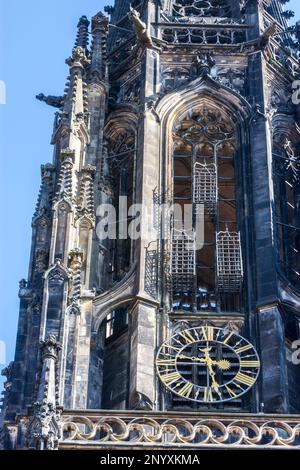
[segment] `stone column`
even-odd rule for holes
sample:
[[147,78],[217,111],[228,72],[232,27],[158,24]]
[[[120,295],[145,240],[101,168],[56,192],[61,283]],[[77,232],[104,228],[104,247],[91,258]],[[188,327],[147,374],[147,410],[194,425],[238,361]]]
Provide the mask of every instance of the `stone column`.
[[132,309],[130,316],[129,332],[130,342],[130,376],[129,405],[131,409],[153,409],[155,398],[155,360],[156,338],[156,321],[157,307],[155,304],[147,303],[138,299]]
[[261,384],[261,402],[264,404],[264,413],[284,413],[288,412],[288,408],[287,373],[285,347],[285,334],[283,321],[278,306],[274,305],[259,309],[258,314],[258,319],[260,334],[260,346],[262,366]]

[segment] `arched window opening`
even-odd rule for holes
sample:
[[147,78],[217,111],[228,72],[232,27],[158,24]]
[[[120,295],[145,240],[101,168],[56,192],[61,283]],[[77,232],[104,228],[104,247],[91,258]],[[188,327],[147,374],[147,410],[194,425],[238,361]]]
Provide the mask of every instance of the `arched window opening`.
[[121,334],[127,329],[128,325],[128,312],[126,308],[121,308],[111,312],[107,317],[106,320],[106,340],[114,338]]
[[110,312],[101,324],[91,343],[90,367],[89,390],[89,407],[93,409],[108,409],[123,410],[128,408],[129,392],[129,346],[128,323],[128,311],[127,307],[121,307]]
[[187,204],[192,206],[194,225],[199,205],[204,206],[204,248],[195,250],[192,246],[195,241],[196,233],[185,233],[180,237],[173,229],[172,252],[172,290],[174,311],[239,311],[241,307],[240,302],[243,274],[240,235],[238,229],[236,199],[236,131],[233,123],[228,116],[216,110],[205,107],[188,112],[175,124],[173,135],[173,173],[174,179],[173,202],[184,208]]
[[116,231],[117,235],[114,252],[114,277],[116,281],[120,281],[130,269],[131,261],[131,240],[128,234],[128,229],[130,222],[128,215],[128,210],[134,201],[134,179],[135,147],[135,135],[133,131],[129,129],[121,128],[116,131],[109,139],[109,154],[108,158],[112,183],[114,198],[114,205],[116,209],[117,221]]
[[108,315],[105,321],[105,338],[104,347],[103,378],[102,401],[102,407],[106,409],[126,409],[128,405],[128,396],[129,352],[128,321],[128,312],[127,308],[121,308],[115,310]]
[[300,188],[300,166],[298,156],[298,150],[286,135],[278,135],[273,146],[273,165],[275,193],[275,205],[276,221],[278,237],[278,256],[281,270],[294,286],[300,287]]

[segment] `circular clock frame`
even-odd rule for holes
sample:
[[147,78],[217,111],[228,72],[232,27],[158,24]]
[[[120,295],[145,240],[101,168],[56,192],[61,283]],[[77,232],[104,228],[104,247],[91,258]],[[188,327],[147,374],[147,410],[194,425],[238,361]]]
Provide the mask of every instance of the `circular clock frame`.
[[[260,371],[260,359],[254,346],[242,336],[228,329],[205,325],[180,331],[172,336],[169,341],[164,342],[159,349],[156,358],[156,369],[160,380],[166,388],[174,394],[186,400],[204,404],[222,403],[236,400],[248,392],[256,384]],[[189,365],[191,369],[190,375],[196,378],[198,383],[193,382],[193,379],[186,379],[189,372]],[[199,376],[198,367],[203,367],[206,373]],[[222,355],[227,351],[226,358]],[[225,381],[228,375],[229,380]]]

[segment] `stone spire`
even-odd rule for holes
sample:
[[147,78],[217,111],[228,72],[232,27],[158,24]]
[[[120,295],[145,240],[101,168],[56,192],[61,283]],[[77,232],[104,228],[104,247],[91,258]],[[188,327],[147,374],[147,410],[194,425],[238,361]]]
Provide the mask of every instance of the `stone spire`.
[[92,35],[91,58],[91,63],[90,74],[91,78],[95,79],[102,80],[106,78],[106,45],[108,30],[108,18],[101,12],[100,12],[92,18]]
[[89,34],[88,30],[90,22],[89,21],[86,16],[82,16],[79,20],[79,22],[77,26],[78,30],[75,45],[75,47],[83,47],[86,51],[89,43],[89,38],[88,34]]
[[55,168],[54,165],[49,163],[41,166],[41,185],[37,203],[36,208],[34,215],[34,219],[48,212],[51,208],[51,199],[53,195],[53,189]]

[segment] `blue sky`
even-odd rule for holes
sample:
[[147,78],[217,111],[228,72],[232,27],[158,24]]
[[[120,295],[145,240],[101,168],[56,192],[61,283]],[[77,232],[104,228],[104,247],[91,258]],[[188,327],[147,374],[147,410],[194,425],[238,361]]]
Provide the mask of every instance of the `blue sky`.
[[[7,84],[7,105],[0,105],[0,152],[1,160],[0,211],[2,218],[0,237],[1,256],[2,260],[0,285],[1,290],[0,329],[0,340],[6,344],[6,363],[13,359],[18,315],[18,281],[27,277],[31,238],[30,222],[36,202],[40,183],[40,165],[52,161],[52,148],[50,140],[55,110],[35,100],[35,95],[41,92],[47,94],[62,95],[67,75],[65,60],[69,56],[75,40],[77,20],[82,15],[93,16],[107,4],[112,3],[108,0],[8,0],[0,0],[0,79]],[[296,12],[296,18],[300,18],[299,0],[293,0],[286,6]]]
[[[0,340],[6,343],[6,362],[13,360],[19,307],[18,292],[18,281],[27,277],[31,240],[31,220],[36,202],[40,183],[40,165],[52,161],[52,148],[50,141],[55,109],[37,101],[34,96],[41,92],[48,94],[59,95],[63,94],[68,70],[64,60],[70,55],[76,36],[76,27],[79,17],[84,14],[91,17],[111,1],[106,0],[0,0],[0,80],[5,81],[7,90],[7,105],[0,105],[0,156],[1,160],[0,209],[2,216],[0,243],[2,254],[0,287],[1,291],[0,328]],[[3,384],[0,380],[0,391]]]

